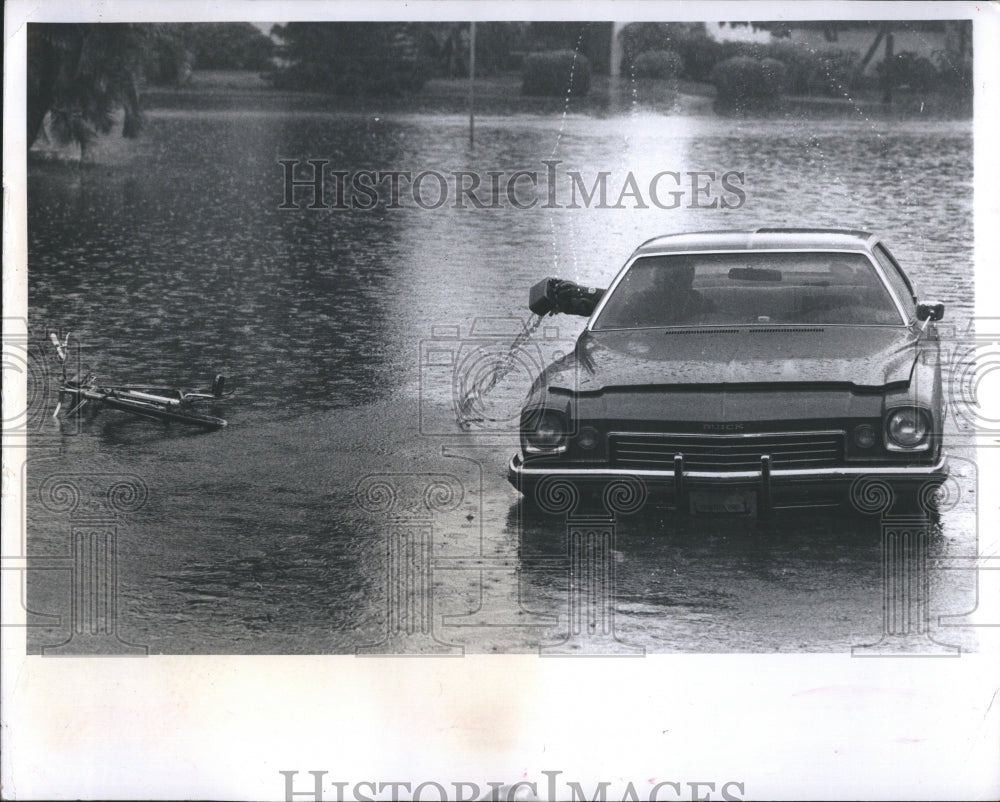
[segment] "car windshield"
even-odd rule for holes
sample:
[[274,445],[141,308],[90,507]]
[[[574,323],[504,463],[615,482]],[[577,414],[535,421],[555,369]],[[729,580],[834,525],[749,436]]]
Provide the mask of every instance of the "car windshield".
[[760,252],[749,252],[660,255],[637,258],[610,295],[594,325],[593,330],[683,326],[817,324],[902,325],[902,317],[871,261],[863,253],[841,252]]

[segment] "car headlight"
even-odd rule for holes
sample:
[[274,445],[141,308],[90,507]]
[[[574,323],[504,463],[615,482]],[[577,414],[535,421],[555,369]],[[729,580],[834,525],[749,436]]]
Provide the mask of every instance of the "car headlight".
[[886,447],[890,450],[907,450],[926,449],[929,445],[929,437],[931,430],[931,420],[929,415],[925,410],[915,407],[904,407],[892,411],[887,418],[885,430],[886,436]]
[[526,417],[524,434],[526,451],[532,453],[546,453],[565,451],[568,434],[568,423],[565,415],[561,412],[551,409],[533,410]]

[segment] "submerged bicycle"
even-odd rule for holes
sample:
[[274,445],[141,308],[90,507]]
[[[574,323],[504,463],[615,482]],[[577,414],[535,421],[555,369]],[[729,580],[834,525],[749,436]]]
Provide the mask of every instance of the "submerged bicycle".
[[94,408],[108,407],[143,417],[160,420],[167,423],[181,423],[209,430],[225,427],[228,422],[221,418],[204,414],[193,409],[198,401],[218,401],[231,394],[224,391],[225,377],[220,374],[215,376],[209,391],[189,391],[148,384],[100,385],[94,373],[88,373],[81,379],[78,375],[67,379],[66,362],[68,353],[69,333],[61,341],[56,333],[51,333],[50,338],[62,367],[62,374],[58,402],[52,417],[58,417],[65,398],[69,397],[68,415],[77,414],[89,404]]

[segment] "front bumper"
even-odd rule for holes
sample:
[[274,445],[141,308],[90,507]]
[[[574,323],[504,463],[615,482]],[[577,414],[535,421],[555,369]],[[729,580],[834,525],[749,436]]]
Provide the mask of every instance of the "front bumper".
[[700,490],[717,491],[755,492],[757,509],[792,508],[841,505],[847,500],[862,512],[875,512],[880,494],[871,495],[870,486],[889,488],[888,502],[904,493],[920,495],[925,488],[938,486],[949,474],[947,456],[943,453],[934,465],[866,466],[841,466],[833,468],[793,469],[772,469],[769,457],[762,457],[760,470],[722,472],[685,470],[682,456],[675,459],[673,470],[596,467],[577,467],[562,465],[532,465],[524,463],[519,453],[514,455],[508,464],[508,481],[526,496],[532,497],[539,482],[549,477],[565,480],[581,488],[600,489],[620,480],[632,477],[640,479],[649,493],[654,494],[679,510],[688,511],[691,492]]

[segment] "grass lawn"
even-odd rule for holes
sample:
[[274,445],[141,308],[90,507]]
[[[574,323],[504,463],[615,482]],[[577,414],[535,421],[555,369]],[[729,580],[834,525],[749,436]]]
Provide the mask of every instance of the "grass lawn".
[[[147,87],[142,94],[145,107],[204,109],[260,107],[279,110],[309,110],[366,113],[467,113],[469,109],[469,80],[461,78],[431,78],[418,93],[395,96],[343,96],[314,91],[276,90],[257,73],[228,71],[196,71],[183,87]],[[714,86],[681,79],[620,79],[613,83],[608,76],[594,75],[587,95],[574,94],[571,90],[561,97],[530,97],[521,94],[521,79],[518,73],[504,73],[475,79],[475,111],[477,115],[553,115],[565,113],[605,116],[625,113],[634,108],[669,114],[713,114]],[[896,90],[890,104],[883,103],[880,90],[869,89],[853,92],[851,97],[799,96],[787,97],[782,108],[770,116],[819,117],[900,117],[951,118],[971,117],[971,101],[943,92],[916,93]]]

